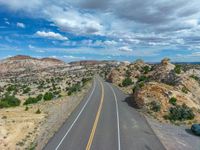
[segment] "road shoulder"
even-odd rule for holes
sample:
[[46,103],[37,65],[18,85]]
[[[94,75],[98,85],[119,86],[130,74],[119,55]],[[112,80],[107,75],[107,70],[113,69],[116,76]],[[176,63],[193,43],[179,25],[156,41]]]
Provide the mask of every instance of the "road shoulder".
[[161,123],[154,119],[149,117],[145,116],[146,119],[153,130],[163,144],[167,150],[175,150],[173,149],[180,150],[199,150],[200,146],[200,138],[197,136],[193,135],[193,134],[188,127],[184,126],[177,126],[169,124],[163,123]]

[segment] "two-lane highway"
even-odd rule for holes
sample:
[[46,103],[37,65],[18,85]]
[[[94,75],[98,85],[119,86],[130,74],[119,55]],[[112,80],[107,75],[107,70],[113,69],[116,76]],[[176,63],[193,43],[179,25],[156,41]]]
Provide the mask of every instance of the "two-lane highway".
[[118,89],[110,84],[105,82],[99,77],[95,77],[94,79],[92,88],[83,100],[59,130],[54,136],[48,143],[44,149],[47,150],[113,150],[135,150],[141,150],[145,149],[150,150],[160,150],[164,149],[164,148],[151,129],[147,123],[144,117],[123,101],[128,97]]

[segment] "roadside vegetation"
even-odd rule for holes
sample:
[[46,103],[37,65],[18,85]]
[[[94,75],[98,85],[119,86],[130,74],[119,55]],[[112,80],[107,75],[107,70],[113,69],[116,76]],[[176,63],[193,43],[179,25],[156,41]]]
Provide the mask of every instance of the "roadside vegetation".
[[165,119],[169,119],[171,121],[181,121],[190,120],[194,119],[195,115],[192,109],[187,106],[188,105],[183,104],[181,105],[177,105],[173,107],[170,108],[169,111],[168,115],[164,116]]
[[8,94],[4,94],[6,95],[0,100],[0,108],[13,107],[21,105],[20,104],[20,100],[13,95],[11,95],[7,93]]
[[[23,101],[23,105],[26,105],[35,104],[41,101],[50,101],[50,100],[59,98],[64,96],[69,95],[69,96],[81,90],[81,88],[87,84],[87,82],[91,80],[91,77],[86,78],[82,78],[81,80],[72,83],[72,81],[66,82],[65,86],[63,83],[64,78],[58,77],[55,78],[48,78],[44,80],[33,81],[32,83],[25,84],[22,82],[16,81],[17,80],[12,80],[13,83],[5,85],[4,87],[0,87],[0,108],[4,108],[11,107],[19,106],[21,104],[21,100],[17,97],[23,97],[24,103]],[[66,88],[62,87],[66,86]],[[36,96],[34,95],[39,94]]]
[[126,78],[122,81],[122,86],[125,87],[133,84],[133,81],[128,77]]

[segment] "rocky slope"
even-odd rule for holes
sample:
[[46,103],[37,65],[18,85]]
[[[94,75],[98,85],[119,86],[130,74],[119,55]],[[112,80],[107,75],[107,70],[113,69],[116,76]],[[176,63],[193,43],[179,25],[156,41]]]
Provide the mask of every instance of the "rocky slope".
[[[179,107],[182,114],[185,115],[182,109],[193,110],[195,117],[192,121],[198,120],[200,121],[199,113],[200,107],[200,84],[199,80],[200,74],[200,70],[195,69],[191,68],[185,71],[178,65],[171,64],[169,59],[165,58],[161,62],[160,64],[149,65],[141,61],[137,61],[128,65],[121,65],[116,68],[112,70],[108,78],[111,82],[121,87],[121,89],[128,93],[132,95],[132,102],[138,106],[136,107],[142,108],[149,113],[158,119],[164,121],[167,115],[171,113],[173,108],[176,112]],[[189,107],[191,109],[186,109]],[[180,121],[185,121],[184,119]]]

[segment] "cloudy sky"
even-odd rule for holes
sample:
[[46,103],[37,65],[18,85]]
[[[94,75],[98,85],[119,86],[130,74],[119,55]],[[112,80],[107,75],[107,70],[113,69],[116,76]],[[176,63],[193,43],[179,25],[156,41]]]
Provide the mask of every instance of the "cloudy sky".
[[102,60],[124,60],[133,61],[140,58],[150,62],[157,62],[164,57],[168,57],[175,61],[200,61],[200,1],[198,0],[119,0],[29,0],[0,0],[0,59],[19,54],[30,55],[36,57],[55,57],[68,61],[91,59]]

